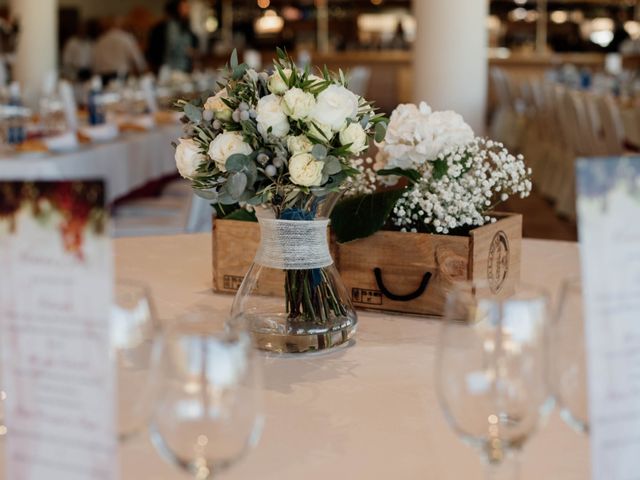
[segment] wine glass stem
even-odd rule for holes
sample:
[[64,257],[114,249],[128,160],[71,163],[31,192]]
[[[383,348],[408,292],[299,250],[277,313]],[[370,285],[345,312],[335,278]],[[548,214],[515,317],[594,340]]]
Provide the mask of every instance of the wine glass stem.
[[515,455],[507,455],[500,463],[488,463],[486,466],[486,480],[519,480],[520,476],[520,465],[518,457]]

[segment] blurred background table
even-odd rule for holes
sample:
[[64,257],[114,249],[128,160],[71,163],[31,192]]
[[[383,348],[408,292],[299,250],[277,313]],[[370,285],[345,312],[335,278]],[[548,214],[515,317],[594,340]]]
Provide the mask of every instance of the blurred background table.
[[[434,366],[439,327],[439,320],[361,312],[356,345],[329,354],[294,357],[270,357],[265,359],[266,367],[264,394],[266,426],[258,448],[220,478],[229,479],[323,479],[330,475],[336,478],[363,479],[397,478],[401,479],[430,478],[441,480],[482,479],[485,473],[476,453],[462,443],[446,423],[437,399],[434,381]],[[117,276],[145,282],[150,286],[160,317],[165,321],[192,308],[207,307],[215,311],[221,326],[233,297],[213,294],[211,288],[210,234],[199,235],[117,239],[115,245]],[[590,476],[588,439],[575,433],[554,412],[544,427],[526,444],[522,458],[522,480],[584,480]],[[578,244],[556,241],[524,240],[522,279],[527,283],[542,286],[555,296],[563,277],[578,274]],[[156,480],[175,480],[186,478],[158,456],[144,433],[121,448],[122,479],[152,478]]]
[[43,152],[32,152],[0,157],[0,179],[25,178],[58,180],[65,179],[105,179],[107,183],[107,202],[111,203],[154,180],[177,173],[172,144],[182,133],[181,125],[160,125],[155,129],[144,132],[126,132],[113,141],[83,145],[76,150],[63,153]]

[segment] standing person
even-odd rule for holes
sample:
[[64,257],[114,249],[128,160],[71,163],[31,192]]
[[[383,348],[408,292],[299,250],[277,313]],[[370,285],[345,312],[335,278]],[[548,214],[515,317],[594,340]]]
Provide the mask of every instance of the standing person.
[[154,27],[150,34],[147,54],[149,62],[156,71],[165,65],[172,69],[187,72],[191,72],[198,45],[197,36],[191,31],[189,15],[190,9],[188,0],[169,0],[165,6],[166,19]]
[[95,46],[94,53],[94,65],[95,73],[101,76],[105,85],[110,81],[121,76],[126,76],[132,73],[137,74],[143,73],[146,69],[146,63],[143,55],[134,37],[123,29],[123,18],[116,18],[112,24],[98,40]]
[[62,65],[65,75],[72,80],[85,81],[91,78],[93,63],[93,53],[94,45],[98,35],[98,26],[96,20],[91,20],[84,23],[79,23],[75,34],[67,40],[63,49],[62,58]]

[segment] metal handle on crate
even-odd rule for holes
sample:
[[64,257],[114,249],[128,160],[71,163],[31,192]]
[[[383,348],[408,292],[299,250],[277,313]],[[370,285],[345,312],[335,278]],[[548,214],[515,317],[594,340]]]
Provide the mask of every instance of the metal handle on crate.
[[391,300],[405,302],[413,300],[421,296],[426,290],[432,275],[430,272],[425,273],[418,289],[412,293],[404,295],[398,295],[389,291],[384,284],[382,276],[382,270],[378,267],[374,268],[374,273],[378,287],[385,296]]

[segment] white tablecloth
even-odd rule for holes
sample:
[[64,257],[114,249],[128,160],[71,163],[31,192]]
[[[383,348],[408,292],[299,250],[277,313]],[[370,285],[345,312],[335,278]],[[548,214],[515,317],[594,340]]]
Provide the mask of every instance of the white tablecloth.
[[[434,365],[440,321],[424,318],[360,312],[356,345],[327,354],[292,357],[266,358],[266,375],[264,392],[266,424],[260,445],[240,463],[221,475],[226,480],[324,480],[328,478],[351,480],[484,480],[484,471],[476,452],[461,442],[447,424],[438,405],[434,383]],[[162,318],[172,318],[195,306],[210,307],[222,325],[232,300],[231,296],[211,294],[211,238],[205,235],[116,240],[117,275],[145,282],[149,285]],[[555,411],[547,423],[525,446],[522,456],[522,480],[587,480],[590,476],[588,439],[570,430]],[[576,243],[524,240],[523,245],[523,281],[544,287],[555,297],[563,277],[578,274],[578,249]],[[162,460],[143,434],[121,449],[122,479],[178,480],[189,478]]]
[[107,183],[107,200],[110,202],[129,193],[150,181],[176,172],[172,143],[182,134],[182,129],[178,124],[160,127],[149,132],[133,133],[125,133],[116,140],[102,144],[83,145],[76,151],[65,153],[24,154],[14,157],[0,157],[0,179],[38,179],[51,180],[74,179],[105,179]]

